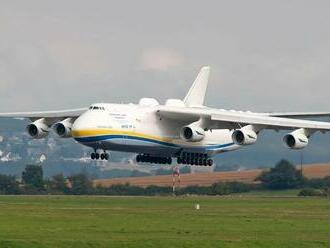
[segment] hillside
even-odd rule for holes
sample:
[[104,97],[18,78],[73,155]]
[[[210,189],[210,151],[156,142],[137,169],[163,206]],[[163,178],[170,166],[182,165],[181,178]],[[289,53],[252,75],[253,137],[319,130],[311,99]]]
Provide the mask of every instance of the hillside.
[[[192,174],[181,174],[181,182],[180,186],[184,187],[192,185],[210,185],[217,182],[222,181],[238,181],[248,183],[254,183],[254,179],[263,171],[260,169],[255,169],[257,170],[252,170],[229,172],[198,173]],[[172,186],[172,175],[165,175],[163,176],[155,176],[141,177],[129,178],[107,179],[96,180],[93,182],[97,185],[108,186],[116,184],[123,184],[128,183],[131,185],[140,186],[144,187],[149,185],[168,186]],[[303,165],[303,174],[308,178],[320,178],[330,176],[330,164],[313,164],[309,165]]]

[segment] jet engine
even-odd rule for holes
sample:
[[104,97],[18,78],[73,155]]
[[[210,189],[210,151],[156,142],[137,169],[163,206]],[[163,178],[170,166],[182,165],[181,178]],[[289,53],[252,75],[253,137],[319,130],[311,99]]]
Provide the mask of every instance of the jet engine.
[[55,124],[53,128],[55,132],[59,137],[64,138],[68,138],[72,137],[72,133],[71,135],[72,129],[72,119],[70,118],[68,118],[64,120]]
[[28,125],[26,128],[27,131],[30,136],[35,139],[39,139],[43,138],[47,136],[49,132],[49,126],[45,123],[45,119],[43,118],[42,118]]
[[[306,135],[299,130],[297,130],[284,136],[283,141],[286,146],[291,149],[301,149],[305,148],[308,144],[309,139],[308,138]],[[300,132],[296,132],[298,131]]]
[[250,129],[246,129],[242,128],[242,129],[235,130],[232,134],[232,139],[235,144],[240,145],[249,145],[254,144],[257,140],[257,133],[254,131]]
[[205,131],[200,127],[192,125],[189,125],[182,128],[180,134],[181,138],[187,141],[193,142],[197,142],[203,140],[205,135]]

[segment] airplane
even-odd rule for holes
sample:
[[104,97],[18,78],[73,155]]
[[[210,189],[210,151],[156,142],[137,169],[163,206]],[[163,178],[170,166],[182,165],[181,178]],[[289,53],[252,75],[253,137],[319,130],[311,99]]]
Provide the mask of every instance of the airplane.
[[220,153],[233,151],[245,146],[255,144],[261,131],[269,129],[277,131],[282,130],[290,130],[283,138],[283,142],[289,149],[303,149],[308,145],[310,136],[319,131],[323,133],[330,131],[330,123],[300,119],[299,118],[330,116],[329,112],[297,113],[258,113],[219,109],[206,107],[204,103],[210,72],[210,66],[203,66],[184,99],[169,99],[162,105],[154,98],[141,98],[138,104],[119,104],[95,103],[86,108],[56,111],[34,112],[0,113],[0,117],[27,118],[32,121],[26,128],[28,134],[34,139],[41,139],[46,137],[52,129],[61,138],[74,138],[78,143],[92,148],[91,160],[109,160],[109,151],[117,151],[135,153],[137,163],[171,164],[175,158],[178,164],[205,166],[213,166],[213,156]]

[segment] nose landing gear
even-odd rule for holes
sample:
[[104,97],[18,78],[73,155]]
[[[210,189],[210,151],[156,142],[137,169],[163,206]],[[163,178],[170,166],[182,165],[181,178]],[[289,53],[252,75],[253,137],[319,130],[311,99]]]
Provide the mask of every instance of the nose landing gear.
[[110,158],[109,154],[104,151],[104,152],[100,154],[95,151],[96,152],[91,153],[91,159],[94,160],[99,160],[97,159],[105,160],[109,160],[109,156]]
[[100,156],[101,160],[108,160],[109,158],[109,154],[107,153],[102,153]]

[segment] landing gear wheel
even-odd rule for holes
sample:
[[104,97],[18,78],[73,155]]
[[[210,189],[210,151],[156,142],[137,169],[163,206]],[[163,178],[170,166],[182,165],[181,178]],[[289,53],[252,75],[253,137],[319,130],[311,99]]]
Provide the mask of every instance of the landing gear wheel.
[[99,153],[95,153],[95,159],[99,160],[98,159],[100,158],[100,154]]
[[109,156],[110,157],[108,153],[106,153],[104,154],[105,160],[109,160]]
[[208,159],[207,161],[207,165],[210,166],[214,165],[213,164],[213,160],[212,159]]
[[103,152],[100,156],[101,160],[104,160],[105,158],[105,154]]
[[96,157],[95,153],[91,153],[91,158],[93,161]]

